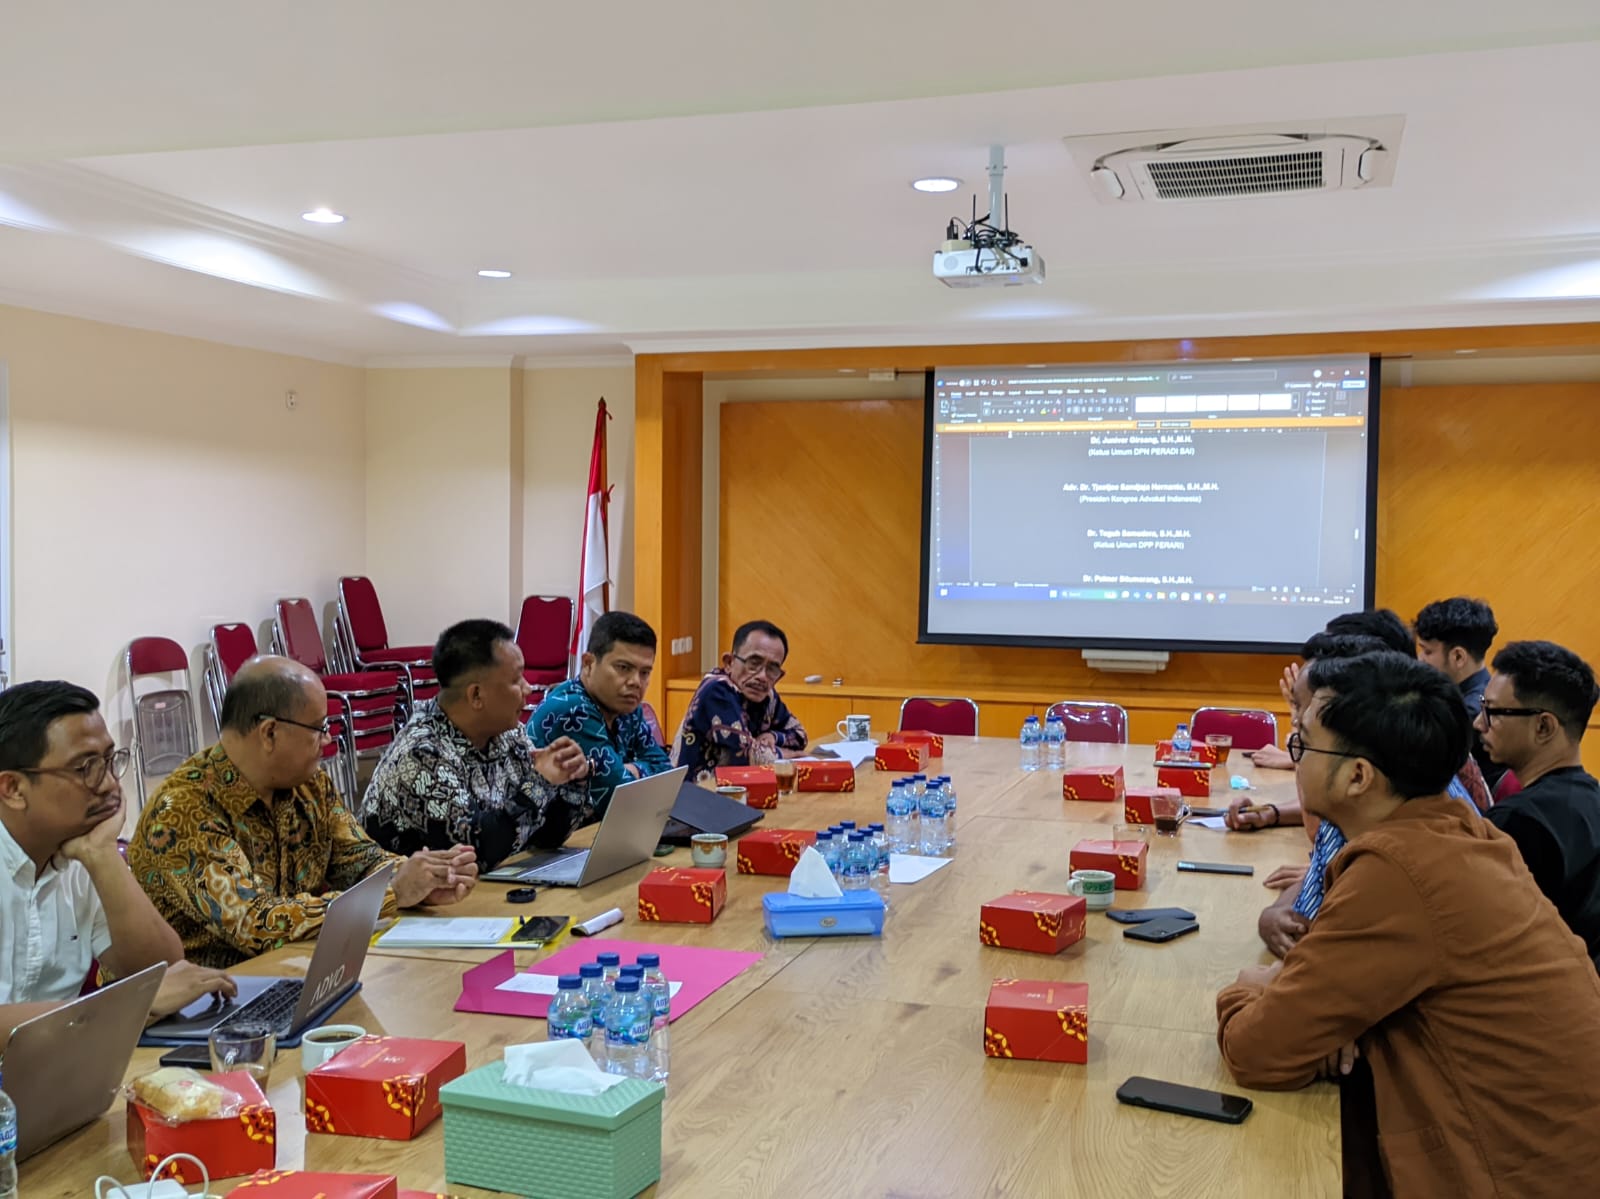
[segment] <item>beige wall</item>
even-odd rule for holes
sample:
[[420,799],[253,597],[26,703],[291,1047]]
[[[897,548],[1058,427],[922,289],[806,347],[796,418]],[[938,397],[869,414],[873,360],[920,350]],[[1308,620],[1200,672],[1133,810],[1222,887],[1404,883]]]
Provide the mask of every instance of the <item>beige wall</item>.
[[[330,599],[337,575],[360,569],[364,560],[363,371],[353,368],[0,306],[0,359],[8,366],[12,481],[10,661],[14,680],[63,676],[107,695],[114,719],[121,711],[121,654],[133,635],[165,635],[194,651],[213,622],[266,620],[275,597],[288,594]],[[294,411],[285,406],[290,389],[298,396]]]

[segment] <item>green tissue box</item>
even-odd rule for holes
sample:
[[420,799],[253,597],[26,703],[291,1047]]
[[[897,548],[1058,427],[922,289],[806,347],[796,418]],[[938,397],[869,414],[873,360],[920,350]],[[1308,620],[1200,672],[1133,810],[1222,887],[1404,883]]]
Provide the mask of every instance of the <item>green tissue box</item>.
[[660,1179],[663,1085],[631,1078],[594,1097],[512,1086],[503,1080],[504,1062],[495,1062],[464,1074],[439,1089],[443,1112],[446,1181],[538,1199],[628,1199]]

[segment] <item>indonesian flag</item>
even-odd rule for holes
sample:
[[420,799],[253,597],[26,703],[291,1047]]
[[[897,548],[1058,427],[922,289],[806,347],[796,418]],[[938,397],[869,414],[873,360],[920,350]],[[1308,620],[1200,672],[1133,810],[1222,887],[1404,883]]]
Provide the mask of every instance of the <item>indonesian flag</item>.
[[599,401],[591,459],[580,567],[578,610],[570,650],[574,678],[595,620],[609,609],[609,563],[607,509],[610,496],[606,467],[606,422],[610,417],[602,397]]

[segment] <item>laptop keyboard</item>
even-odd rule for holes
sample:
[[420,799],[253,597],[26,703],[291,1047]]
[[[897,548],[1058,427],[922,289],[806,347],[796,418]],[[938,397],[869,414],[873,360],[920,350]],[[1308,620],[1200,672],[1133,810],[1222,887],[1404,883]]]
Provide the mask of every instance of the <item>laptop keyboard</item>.
[[585,850],[546,865],[532,869],[523,875],[524,881],[563,882],[575,882],[581,875],[588,859],[589,851]]
[[263,1023],[273,1028],[278,1037],[286,1036],[291,1030],[291,1022],[304,985],[300,979],[280,979],[217,1024],[215,1028],[227,1028],[243,1023]]

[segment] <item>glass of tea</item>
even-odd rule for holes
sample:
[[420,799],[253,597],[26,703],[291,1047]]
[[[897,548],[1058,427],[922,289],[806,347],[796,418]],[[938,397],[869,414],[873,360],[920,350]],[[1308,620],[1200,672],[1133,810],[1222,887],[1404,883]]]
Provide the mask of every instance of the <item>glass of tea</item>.
[[1165,837],[1174,836],[1178,833],[1181,824],[1189,814],[1189,807],[1179,796],[1155,794],[1151,800],[1152,815],[1157,835]]
[[778,759],[771,765],[777,779],[779,793],[785,795],[793,793],[796,783],[796,767],[793,761],[782,759]]

